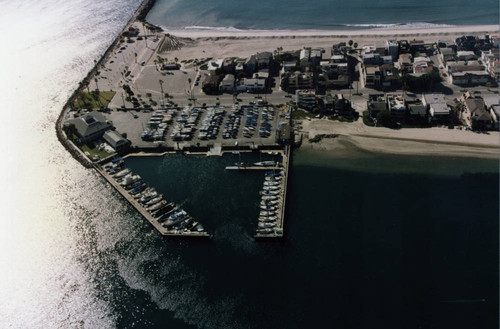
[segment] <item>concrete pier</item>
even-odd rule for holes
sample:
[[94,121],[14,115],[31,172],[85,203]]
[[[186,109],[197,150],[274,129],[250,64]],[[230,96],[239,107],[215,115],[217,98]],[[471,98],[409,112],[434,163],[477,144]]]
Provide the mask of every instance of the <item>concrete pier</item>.
[[256,170],[273,171],[271,170],[279,171],[283,169],[282,167],[278,167],[274,166],[273,167],[257,166],[228,166],[224,168],[227,170],[239,170],[243,171],[248,170]]
[[[258,232],[253,236],[257,239],[264,239],[283,238],[283,233],[285,220],[286,196],[288,176],[290,159],[290,147],[291,146],[287,145],[283,153],[283,158],[282,167],[275,168],[281,172],[282,172],[282,177],[280,185],[280,193],[278,194],[277,213],[277,217],[276,225],[271,233],[262,233]],[[269,167],[265,170],[271,170]]]
[[168,230],[160,223],[127,191],[112,177],[101,167],[96,165],[95,168],[101,175],[105,179],[141,214],[144,218],[148,220],[153,227],[164,236],[175,237],[202,237],[206,238],[211,236],[206,232],[187,231],[181,230]]

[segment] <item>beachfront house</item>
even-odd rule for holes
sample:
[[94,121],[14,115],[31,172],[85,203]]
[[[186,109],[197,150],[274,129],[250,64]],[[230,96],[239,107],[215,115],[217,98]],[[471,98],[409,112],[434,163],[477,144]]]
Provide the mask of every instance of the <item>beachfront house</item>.
[[370,117],[375,118],[376,118],[378,114],[382,111],[387,110],[387,106],[385,96],[384,94],[369,94],[368,96],[367,107]]
[[96,112],[92,112],[73,119],[67,120],[63,125],[67,127],[74,125],[75,130],[74,131],[81,143],[87,143],[98,139],[102,137],[105,132],[113,127],[112,122],[108,120],[100,113]]
[[492,118],[490,112],[486,108],[483,98],[477,98],[469,97],[464,100],[465,110],[463,115],[470,120],[471,125],[474,130],[486,130],[492,128]]
[[222,63],[222,71],[225,73],[233,73],[235,68],[234,59],[232,58],[224,58],[223,62]]
[[261,52],[256,54],[257,66],[258,69],[270,69],[273,56],[274,55],[270,52]]
[[451,118],[450,115],[450,108],[446,102],[443,94],[422,94],[422,103],[426,108],[429,114],[431,122],[438,123],[449,123]]
[[397,40],[387,40],[386,43],[386,54],[390,56],[391,56],[393,62],[396,61],[397,61],[399,53],[399,44]]
[[493,122],[493,129],[497,130],[499,129],[500,115],[500,99],[498,94],[485,94],[487,95],[482,95],[482,99],[483,99],[486,107],[489,111]]
[[457,59],[456,52],[451,48],[440,48],[440,53],[441,61],[445,64],[450,61],[456,61]]
[[405,103],[404,96],[401,94],[387,94],[386,100],[387,102],[387,107],[393,118],[399,121],[403,121],[406,119],[407,109]]

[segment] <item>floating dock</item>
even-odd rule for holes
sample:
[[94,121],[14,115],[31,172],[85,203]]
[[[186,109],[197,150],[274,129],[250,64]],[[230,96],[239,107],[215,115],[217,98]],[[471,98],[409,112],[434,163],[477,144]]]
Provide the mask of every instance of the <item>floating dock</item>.
[[173,230],[168,230],[160,223],[127,191],[109,174],[101,167],[96,165],[95,168],[101,175],[105,179],[146,219],[150,222],[153,227],[163,236],[176,237],[202,237],[207,238],[211,236],[205,231],[199,232],[195,231]]
[[248,171],[255,170],[274,171],[279,171],[283,169],[283,167],[278,167],[274,166],[270,167],[266,166],[228,166],[224,168],[227,170],[233,170]]

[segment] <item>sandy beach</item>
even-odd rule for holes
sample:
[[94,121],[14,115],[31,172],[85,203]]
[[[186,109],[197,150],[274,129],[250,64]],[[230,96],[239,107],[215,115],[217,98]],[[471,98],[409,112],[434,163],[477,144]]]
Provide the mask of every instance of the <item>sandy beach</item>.
[[[310,121],[305,120],[302,122],[303,128],[301,132],[304,134],[302,147],[329,152],[365,152],[400,154],[456,156],[498,159],[500,152],[499,132],[491,131],[484,133],[476,133],[469,131],[436,127],[432,128],[410,128],[397,130],[386,128],[365,126],[361,120],[353,123],[338,122],[325,119],[314,119]],[[308,142],[310,138],[323,134],[337,136],[322,139],[315,143]]]
[[190,29],[166,30],[166,32],[181,37],[197,38],[220,37],[256,37],[279,38],[308,37],[339,37],[362,36],[393,36],[416,35],[438,35],[472,33],[482,33],[486,32],[493,33],[498,32],[500,26],[496,25],[465,25],[461,26],[440,26],[409,28],[403,26],[399,28],[395,27],[349,30],[248,30],[226,29]]
[[433,28],[399,29],[394,28],[355,30],[221,30],[168,30],[164,32],[178,37],[183,45],[181,49],[170,51],[164,54],[169,58],[191,59],[195,58],[246,57],[258,52],[275,50],[282,46],[284,51],[301,49],[303,47],[320,47],[327,48],[338,42],[346,42],[351,39],[361,47],[366,44],[370,44],[377,40],[390,38],[411,40],[416,39],[422,39],[429,42],[454,39],[465,34],[480,35],[498,33],[499,25],[475,25],[473,26],[460,26]]

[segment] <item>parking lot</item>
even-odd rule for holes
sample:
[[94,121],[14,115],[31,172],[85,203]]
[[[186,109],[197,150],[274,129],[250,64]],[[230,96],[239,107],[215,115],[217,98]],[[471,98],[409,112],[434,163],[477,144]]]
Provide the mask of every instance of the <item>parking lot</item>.
[[144,148],[153,148],[159,145],[182,148],[192,146],[232,146],[236,145],[245,146],[272,145],[276,143],[276,130],[279,124],[286,121],[286,115],[285,111],[269,106],[238,106],[229,107],[215,106],[204,108],[162,108],[154,110],[113,111],[105,115],[114,125],[119,133],[126,133],[133,146]]

